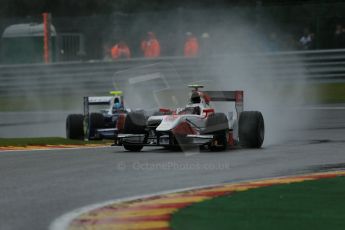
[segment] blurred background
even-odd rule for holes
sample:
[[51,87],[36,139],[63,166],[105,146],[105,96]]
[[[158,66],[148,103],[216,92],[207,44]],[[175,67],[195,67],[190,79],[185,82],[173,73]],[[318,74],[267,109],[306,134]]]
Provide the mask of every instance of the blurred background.
[[[27,23],[42,23],[42,12],[51,12],[51,22],[55,29],[53,36],[52,52],[53,60],[59,62],[86,60],[101,60],[106,59],[109,48],[120,41],[125,41],[131,51],[131,57],[143,57],[140,47],[140,43],[148,31],[154,32],[161,45],[161,56],[183,56],[183,48],[186,32],[191,32],[200,40],[207,40],[212,48],[212,54],[226,54],[237,49],[227,42],[227,38],[222,31],[232,29],[240,20],[244,27],[231,32],[244,34],[250,38],[247,42],[256,43],[243,51],[253,51],[260,48],[267,51],[276,51],[343,48],[345,43],[338,38],[344,28],[345,19],[344,15],[345,5],[344,1],[329,1],[309,0],[305,1],[291,0],[276,1],[272,0],[252,0],[242,1],[238,0],[202,1],[168,1],[148,0],[144,1],[134,0],[121,1],[101,0],[68,1],[62,0],[57,1],[37,0],[33,1],[25,0],[3,0],[0,12],[0,31],[2,35],[1,50],[1,63],[30,63],[43,61],[35,56],[43,52],[38,47],[31,47],[30,51],[24,59],[22,49],[30,50],[28,46],[33,46],[27,38],[26,44],[19,48],[9,47],[16,38],[9,39],[4,32],[11,25]],[[312,35],[313,42],[307,46],[301,45],[300,40],[305,33]],[[17,36],[28,36],[18,32]],[[260,42],[258,40],[257,35],[261,35]],[[267,42],[269,46],[260,43]]]
[[[180,89],[186,89],[186,84],[197,83],[205,84],[207,89],[228,90],[245,90],[245,109],[262,109],[265,117],[271,117],[271,127],[281,123],[276,108],[345,102],[345,5],[344,1],[298,0],[227,0],[212,1],[110,0],[2,0],[0,11],[0,137],[17,136],[64,136],[64,124],[67,113],[82,113],[82,96],[107,95],[110,90],[124,90],[127,106],[143,107],[178,106],[186,102],[175,100],[181,96]],[[280,119],[288,118],[291,113],[285,113]],[[139,103],[134,98],[139,98],[144,101]]]

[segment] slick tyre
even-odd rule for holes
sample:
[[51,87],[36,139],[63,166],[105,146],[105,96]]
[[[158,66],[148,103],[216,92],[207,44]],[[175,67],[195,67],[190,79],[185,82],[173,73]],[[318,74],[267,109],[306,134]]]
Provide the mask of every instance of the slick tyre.
[[69,114],[66,120],[66,138],[76,140],[82,140],[84,139],[83,122],[84,117],[80,114]]
[[100,113],[91,113],[89,116],[89,121],[87,129],[87,136],[89,140],[101,140],[101,137],[96,136],[96,130],[99,129],[104,128],[105,124],[104,118],[102,114]]
[[[146,118],[144,114],[139,112],[131,112],[127,114],[125,121],[123,133],[126,134],[145,134],[146,132]],[[124,143],[123,145],[126,150],[134,152],[138,152],[142,150],[143,146],[144,145],[132,144],[128,144]]]
[[222,151],[226,150],[228,146],[227,139],[227,134],[229,127],[228,119],[224,113],[214,113],[209,115],[206,122],[206,126],[205,133],[214,135],[214,139],[212,143],[208,146],[211,151]]
[[128,151],[135,152],[139,152],[143,149],[143,145],[128,145],[125,144],[123,145],[126,150]]
[[246,111],[241,113],[239,121],[239,138],[240,144],[242,147],[251,148],[259,148],[262,146],[264,139],[265,130],[263,117],[261,113],[257,111]]
[[224,113],[214,113],[209,115],[206,121],[205,133],[211,133],[229,129],[228,119]]
[[220,151],[223,151],[227,149],[228,148],[227,135],[227,130],[222,130],[224,131],[219,131],[214,133],[214,138],[213,145],[212,143],[209,147],[209,149],[214,152]]

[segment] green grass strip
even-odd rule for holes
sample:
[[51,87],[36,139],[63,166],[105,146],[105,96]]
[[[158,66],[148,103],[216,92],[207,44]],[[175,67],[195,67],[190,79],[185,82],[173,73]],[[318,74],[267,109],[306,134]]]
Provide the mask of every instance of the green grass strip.
[[274,229],[285,230],[298,229],[322,230],[329,229],[336,230],[345,229],[345,177],[336,177],[338,178],[326,179],[266,187],[235,193],[232,195],[221,197],[195,204],[180,210],[172,216],[171,225],[173,230],[207,230],[215,229],[220,230],[238,229],[242,230],[263,230]]
[[[293,83],[278,83],[275,85],[267,85],[263,82],[260,86],[261,92],[268,97],[274,95],[280,95],[280,98],[287,98],[291,97],[291,93],[293,93],[295,98],[299,93],[300,101],[307,104],[312,103],[345,103],[345,83],[308,83],[300,85]],[[31,111],[54,110],[66,110],[79,108],[82,112],[83,99],[82,95],[70,95],[50,97],[38,96],[32,96],[28,95],[25,97],[0,97],[0,111]],[[183,102],[187,94],[185,96],[180,90],[175,92],[176,96],[182,96],[177,98]],[[164,91],[159,95],[162,99],[167,96]],[[171,95],[174,90],[168,94]],[[169,107],[169,103],[165,106]]]
[[44,146],[45,145],[75,145],[96,144],[106,144],[110,142],[108,141],[92,141],[72,140],[60,137],[47,137],[45,138],[0,138],[0,145],[1,147],[12,146],[21,146],[40,145]]
[[345,102],[345,84],[343,83],[328,83],[326,84],[310,84],[307,88],[305,94],[305,99],[307,102],[322,103],[341,103]]

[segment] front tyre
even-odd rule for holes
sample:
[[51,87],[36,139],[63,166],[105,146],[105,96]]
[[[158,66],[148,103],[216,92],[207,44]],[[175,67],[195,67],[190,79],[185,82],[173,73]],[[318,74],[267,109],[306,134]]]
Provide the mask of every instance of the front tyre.
[[264,139],[265,130],[264,125],[264,120],[262,115],[261,112],[255,111],[245,111],[241,113],[239,120],[239,137],[240,145],[244,147],[251,148],[259,148],[262,146]]
[[144,145],[127,145],[125,144],[123,145],[124,147],[127,151],[136,152],[140,152],[142,150],[143,146]]
[[214,136],[214,141],[209,145],[209,149],[212,151],[223,151],[227,149],[228,145],[227,138],[227,134],[229,129],[229,125],[228,120],[225,114],[223,113],[214,113],[209,115],[206,122],[206,126],[205,133],[208,134],[213,134]]
[[[145,134],[146,132],[146,118],[144,114],[139,112],[131,112],[127,114],[125,121],[123,133],[126,134]],[[123,143],[124,148],[129,151],[134,152],[138,152],[142,150],[143,146],[143,144],[129,144]]]
[[209,149],[212,151],[224,151],[226,150],[228,146],[227,137],[227,132],[228,131],[224,130],[222,131],[221,131],[214,133],[214,139],[215,139],[214,143],[209,146]]
[[99,129],[104,128],[105,124],[104,118],[102,114],[100,113],[91,113],[89,116],[89,118],[86,129],[86,135],[89,140],[100,140],[101,138],[96,136],[96,130]]

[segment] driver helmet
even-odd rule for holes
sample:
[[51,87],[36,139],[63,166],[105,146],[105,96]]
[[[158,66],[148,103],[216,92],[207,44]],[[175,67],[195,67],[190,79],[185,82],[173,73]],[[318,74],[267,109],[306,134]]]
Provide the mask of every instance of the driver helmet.
[[196,104],[201,103],[201,98],[198,92],[194,91],[193,93],[192,91],[191,99],[192,100],[190,100],[192,104]]
[[114,100],[113,109],[117,110],[121,108],[121,103],[119,99],[120,98],[115,98]]

